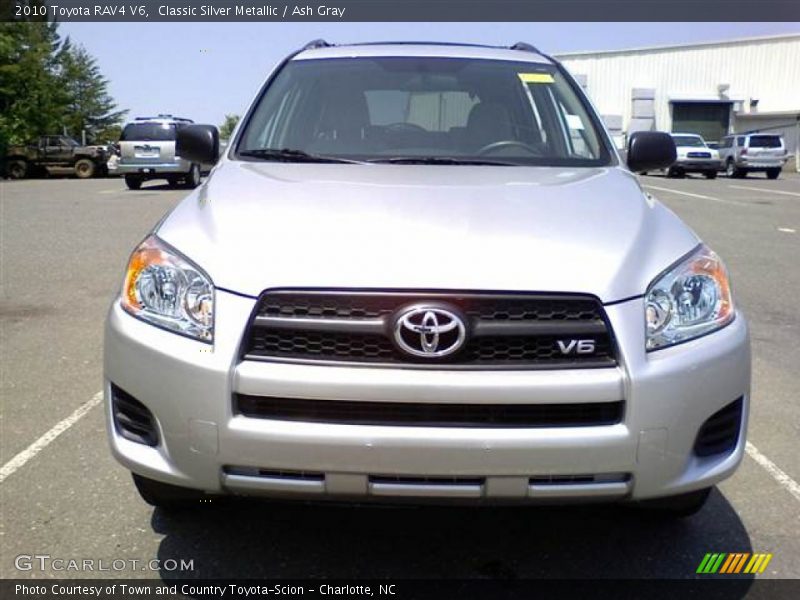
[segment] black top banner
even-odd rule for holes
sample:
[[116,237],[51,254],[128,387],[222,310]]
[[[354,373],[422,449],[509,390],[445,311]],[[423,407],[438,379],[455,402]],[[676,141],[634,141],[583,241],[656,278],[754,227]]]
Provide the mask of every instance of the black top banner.
[[617,21],[748,22],[754,20],[764,22],[800,21],[800,1],[796,0],[318,0],[303,2],[277,2],[269,0],[0,0],[0,21],[40,19],[93,22],[333,22],[341,21],[362,22],[422,22],[439,21],[452,22],[567,21],[590,22]]

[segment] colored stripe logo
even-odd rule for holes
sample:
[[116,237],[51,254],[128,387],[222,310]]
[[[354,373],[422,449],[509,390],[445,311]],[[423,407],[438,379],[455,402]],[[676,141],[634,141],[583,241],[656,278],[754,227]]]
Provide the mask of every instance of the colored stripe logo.
[[750,574],[763,573],[774,555],[770,553],[755,553],[751,555],[750,553],[706,553],[695,573],[702,574]]

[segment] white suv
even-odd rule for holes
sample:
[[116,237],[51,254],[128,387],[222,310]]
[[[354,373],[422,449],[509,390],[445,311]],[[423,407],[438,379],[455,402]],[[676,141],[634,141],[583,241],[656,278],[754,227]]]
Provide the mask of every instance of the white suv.
[[[666,133],[642,132],[630,136],[625,166],[579,85],[557,61],[522,43],[509,48],[426,44],[332,46],[317,42],[285,59],[268,78],[207,181],[172,210],[132,253],[120,295],[110,307],[105,334],[105,396],[110,444],[115,457],[131,471],[144,500],[164,508],[196,503],[207,494],[249,494],[302,499],[501,502],[636,501],[684,515],[700,509],[712,485],[733,474],[743,456],[750,392],[750,355],[747,322],[736,308],[724,263],[678,217],[643,190],[634,172],[667,167],[675,160],[675,145]],[[217,128],[193,124],[178,131],[178,154],[196,162],[214,162],[218,152]]]

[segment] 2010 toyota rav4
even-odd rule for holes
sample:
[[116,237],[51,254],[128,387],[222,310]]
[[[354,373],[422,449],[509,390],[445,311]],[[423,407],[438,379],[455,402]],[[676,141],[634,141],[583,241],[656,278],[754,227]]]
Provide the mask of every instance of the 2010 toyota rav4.
[[[507,49],[461,45],[383,44],[333,47],[319,41],[286,59],[269,77],[207,181],[172,210],[131,254],[121,293],[110,308],[105,335],[105,392],[110,445],[148,503],[168,507],[194,502],[204,494],[257,494],[305,499],[509,502],[639,501],[679,515],[699,509],[712,486],[733,473],[743,456],[750,386],[749,338],[745,320],[735,307],[725,267],[719,257],[667,208],[643,191],[634,172],[668,167],[676,158],[670,135],[652,132],[631,135],[624,165],[584,94],[560,64],[523,43]],[[213,162],[219,149],[216,128],[191,124],[178,133],[178,154],[194,162]]]

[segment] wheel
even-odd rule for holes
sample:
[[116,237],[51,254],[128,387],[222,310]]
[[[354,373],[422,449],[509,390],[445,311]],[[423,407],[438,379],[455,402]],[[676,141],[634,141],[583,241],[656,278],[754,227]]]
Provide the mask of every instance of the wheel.
[[711,487],[675,496],[641,501],[637,503],[638,507],[656,516],[668,518],[683,518],[691,516],[695,514],[701,510],[705,504],[711,492]]
[[200,183],[201,174],[200,172],[200,168],[198,164],[192,164],[191,168],[185,177],[185,184],[187,188],[192,189],[196,188]]
[[726,165],[726,175],[730,178],[740,178],[744,176],[744,172],[741,169],[737,168],[732,158],[727,160]]
[[707,179],[716,179],[718,174],[716,170],[712,170],[714,171],[706,171],[704,174]]
[[667,171],[666,176],[670,178],[681,178],[685,177],[685,173],[682,168],[676,167],[670,167]]
[[74,168],[75,174],[78,178],[83,179],[91,178],[95,174],[96,166],[92,160],[84,158],[85,159],[80,159],[75,163]]
[[781,170],[780,168],[773,168],[767,170],[766,173],[768,179],[776,179],[779,177]]
[[22,159],[9,160],[6,167],[6,174],[11,179],[24,179],[28,174],[29,166],[27,160]]
[[139,190],[143,182],[142,178],[136,175],[125,175],[125,182],[128,188],[132,190]]
[[208,496],[201,491],[167,484],[146,478],[136,474],[132,474],[134,483],[141,498],[149,505],[169,511],[183,510],[200,506],[203,500],[207,500]]

